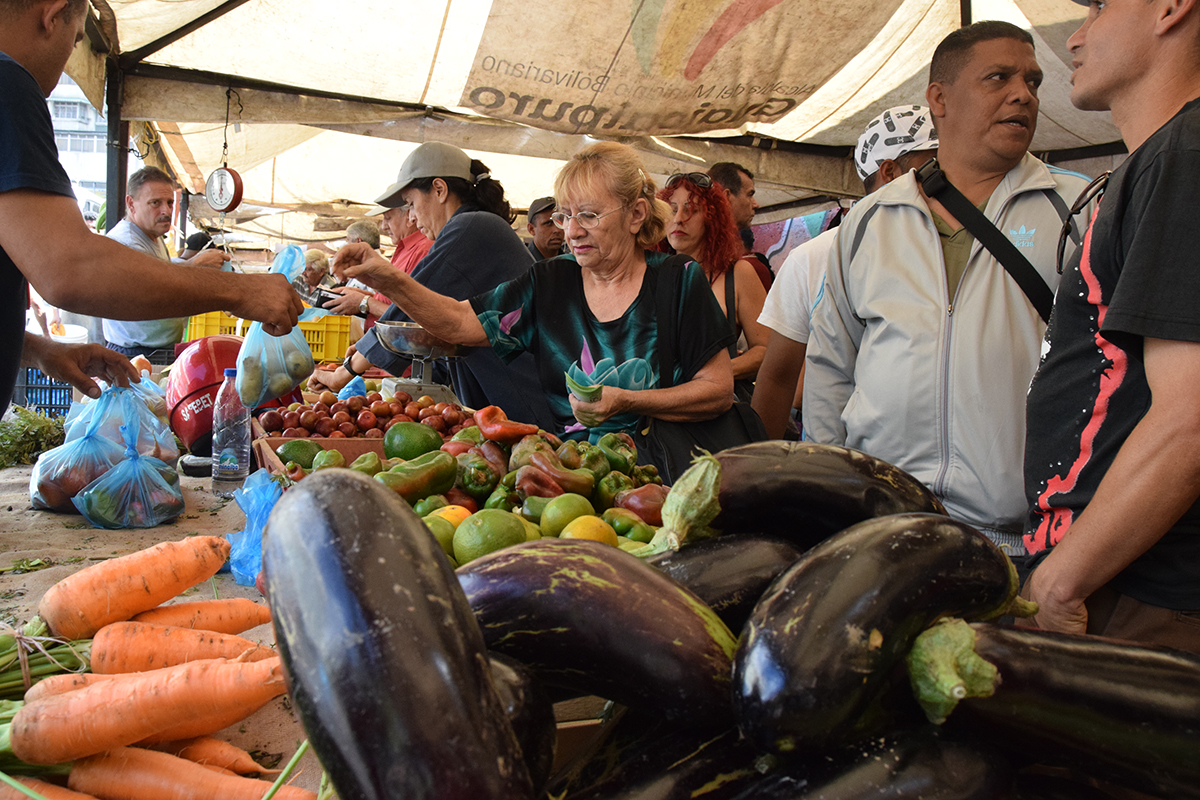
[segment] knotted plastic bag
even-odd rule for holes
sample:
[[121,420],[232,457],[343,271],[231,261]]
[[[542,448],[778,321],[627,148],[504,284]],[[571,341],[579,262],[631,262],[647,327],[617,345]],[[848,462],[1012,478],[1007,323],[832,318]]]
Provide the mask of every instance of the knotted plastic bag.
[[125,460],[83,489],[72,501],[83,516],[93,527],[112,529],[153,527],[175,519],[184,511],[184,502],[177,472],[160,459],[141,455],[138,451],[136,433],[133,425],[122,425],[120,429],[125,441]]
[[[297,325],[287,335],[275,336],[266,333],[261,322],[254,322],[249,328],[238,354],[235,386],[244,405],[248,408],[255,408],[267,401],[287,394],[308,378],[314,371],[315,365],[310,346]],[[277,255],[269,271],[283,275],[291,282],[303,271],[305,264],[303,253],[296,245],[288,245]],[[327,315],[327,311],[317,308],[309,308],[300,317],[300,321],[309,321]]]
[[[133,389],[116,386],[108,386],[103,389],[100,400],[85,405],[69,427],[64,425],[65,439],[69,442],[83,434],[93,419],[97,419],[99,424],[95,430],[97,434],[109,439],[122,448],[124,441],[121,426],[127,424],[132,425],[137,449],[141,455],[174,462],[180,454],[174,435],[168,424],[151,410],[141,394]],[[117,401],[104,404],[99,403],[107,396],[117,397]]]
[[271,512],[282,493],[282,488],[267,469],[259,469],[244,480],[242,488],[234,491],[235,500],[246,516],[245,528],[240,532],[229,534],[227,538],[231,542],[230,567],[236,583],[245,586],[253,586],[262,567],[262,536],[264,527]]
[[75,513],[76,509],[71,500],[87,486],[120,463],[124,456],[124,447],[97,432],[102,423],[109,415],[109,406],[124,402],[121,396],[111,393],[103,394],[93,404],[99,413],[90,415],[90,421],[84,424],[76,438],[43,453],[34,465],[30,480],[30,496],[33,508]]

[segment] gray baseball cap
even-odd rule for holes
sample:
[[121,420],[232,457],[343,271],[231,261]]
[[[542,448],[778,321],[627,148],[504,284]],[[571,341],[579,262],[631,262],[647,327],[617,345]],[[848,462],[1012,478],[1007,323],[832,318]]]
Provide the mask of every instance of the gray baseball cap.
[[474,177],[471,172],[471,157],[461,149],[449,144],[438,142],[428,142],[420,145],[409,154],[399,171],[397,179],[387,190],[376,199],[375,203],[387,207],[398,207],[403,203],[398,194],[416,180],[424,178],[453,177],[474,181]]
[[556,199],[552,196],[537,198],[530,205],[527,214],[527,219],[531,222],[536,215],[547,210],[553,210],[556,206]]

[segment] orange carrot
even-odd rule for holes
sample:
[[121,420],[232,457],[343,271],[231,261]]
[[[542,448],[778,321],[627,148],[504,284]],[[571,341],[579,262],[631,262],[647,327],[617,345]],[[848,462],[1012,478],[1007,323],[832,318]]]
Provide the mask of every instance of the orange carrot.
[[128,621],[111,623],[96,633],[92,643],[91,666],[93,673],[110,674],[147,671],[203,659],[222,658],[256,661],[274,657],[276,653],[272,648],[235,636],[155,624]]
[[[67,782],[72,789],[88,792],[103,800],[260,800],[272,784],[266,781],[224,775],[210,771],[201,766],[166,753],[136,748],[118,748],[111,751],[78,760],[71,771]],[[283,786],[275,796],[281,800],[315,800],[315,793],[292,786]]]
[[262,661],[242,663],[220,659],[191,663],[149,672],[118,676],[113,679],[26,704],[14,715],[10,729],[10,746],[15,756],[31,764],[58,764],[138,742],[166,730],[190,723],[222,721],[236,708],[243,719],[286,690],[281,662],[278,657]]
[[239,634],[258,626],[272,622],[269,608],[246,598],[221,599],[169,604],[137,614],[130,619],[134,621],[211,631],[228,634]]
[[[15,781],[40,794],[48,800],[98,800],[92,795],[84,794],[33,778],[23,777],[15,777]],[[0,800],[29,800],[28,796],[9,786],[0,783]]]
[[231,545],[222,537],[192,537],[176,542],[169,542],[88,567],[61,580],[47,591],[38,606],[38,613],[55,635],[71,639],[91,638],[100,628],[112,622],[126,620],[136,614],[153,608],[214,575],[228,557]]
[[278,774],[281,770],[269,770],[258,764],[248,752],[230,743],[207,736],[200,736],[192,739],[165,743],[151,748],[159,751],[166,752],[199,764],[218,766],[242,775],[255,773]]
[[160,744],[214,734],[246,719],[254,709],[230,708],[219,714],[215,713],[200,719],[177,724],[140,740],[136,744],[140,746],[156,746]]
[[99,675],[92,673],[69,673],[49,676],[35,683],[24,695],[24,701],[28,702],[79,689],[92,684],[111,679],[110,675]]

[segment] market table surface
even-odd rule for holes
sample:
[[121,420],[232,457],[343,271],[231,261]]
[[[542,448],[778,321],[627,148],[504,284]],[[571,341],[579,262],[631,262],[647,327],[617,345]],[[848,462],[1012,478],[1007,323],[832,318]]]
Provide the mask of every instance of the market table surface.
[[[69,574],[104,559],[124,555],[162,542],[182,539],[190,535],[220,535],[242,529],[245,517],[235,502],[214,496],[209,490],[209,480],[181,476],[186,510],[175,522],[148,529],[108,530],[92,528],[81,516],[33,510],[29,497],[30,466],[0,470],[0,571],[0,624],[20,624],[34,616],[39,599],[51,585]],[[281,769],[307,736],[286,697],[278,698],[245,720],[215,735],[245,749],[281,755]],[[261,602],[262,598],[254,587],[239,587],[227,571],[189,592],[190,599],[210,599],[215,591],[221,598],[246,597]],[[301,761],[293,785],[316,791],[322,770],[311,749]],[[253,641],[274,645],[274,631],[268,624],[242,634]],[[52,565],[46,568],[14,575],[13,566],[25,559],[40,559]]]

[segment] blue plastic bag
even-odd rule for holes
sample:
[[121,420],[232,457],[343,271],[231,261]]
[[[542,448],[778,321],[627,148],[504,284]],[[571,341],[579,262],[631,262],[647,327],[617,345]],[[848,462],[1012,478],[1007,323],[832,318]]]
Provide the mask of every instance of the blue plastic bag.
[[367,394],[365,382],[361,375],[355,377],[339,391],[337,395],[339,400],[343,401],[353,396],[364,396]]
[[91,404],[98,408],[82,426],[75,438],[41,454],[33,468],[30,479],[30,497],[33,508],[75,513],[73,498],[87,486],[114,468],[124,457],[125,448],[108,438],[99,434],[98,430],[108,415],[108,407],[123,402],[119,395],[108,392]]
[[[89,429],[89,423],[94,419],[99,423],[94,433],[107,438],[123,448],[124,440],[121,426],[131,424],[138,452],[144,456],[156,458],[173,463],[180,455],[177,442],[169,425],[152,411],[139,393],[132,389],[115,386],[103,388],[100,399],[86,405],[74,420],[69,429],[64,425],[66,442],[72,441]],[[115,398],[109,402],[100,403],[106,397]]]
[[121,425],[121,432],[125,440],[125,460],[83,489],[72,501],[78,510],[93,527],[110,529],[149,528],[176,519],[184,510],[184,500],[176,471],[160,459],[144,456],[138,452],[135,425]]
[[231,543],[230,568],[236,583],[243,586],[253,586],[262,567],[262,536],[264,527],[271,512],[282,493],[282,488],[267,469],[259,469],[245,479],[241,489],[236,490],[234,494],[235,500],[246,516],[245,530],[227,536]]
[[[238,354],[235,386],[244,405],[249,408],[256,408],[266,401],[286,395],[308,378],[314,372],[315,364],[310,347],[301,329],[296,326],[285,336],[272,336],[264,331],[262,323],[254,322],[249,328]],[[296,245],[288,245],[277,255],[270,269],[271,273],[282,274],[291,282],[303,271],[305,262],[303,252]],[[301,315],[300,320],[307,321],[329,314],[324,309],[310,308]]]

